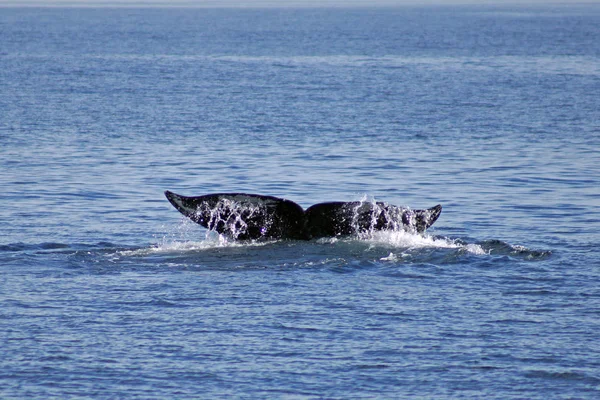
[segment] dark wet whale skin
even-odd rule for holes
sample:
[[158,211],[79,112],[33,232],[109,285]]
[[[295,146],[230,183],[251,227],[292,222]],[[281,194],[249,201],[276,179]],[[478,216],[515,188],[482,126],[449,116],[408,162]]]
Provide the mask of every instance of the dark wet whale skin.
[[165,195],[175,208],[190,219],[206,228],[239,240],[274,239],[284,239],[307,240],[323,237],[330,237],[384,230],[403,230],[409,232],[423,234],[438,218],[442,209],[441,204],[425,210],[412,210],[380,202],[329,202],[316,204],[305,210],[295,202],[277,197],[254,194],[238,193],[220,193],[194,197],[182,196],[166,190]]

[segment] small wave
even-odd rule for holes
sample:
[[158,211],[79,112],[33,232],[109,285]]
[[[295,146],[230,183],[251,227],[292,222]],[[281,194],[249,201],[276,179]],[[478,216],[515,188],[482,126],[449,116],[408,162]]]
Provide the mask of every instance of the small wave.
[[400,249],[400,252],[392,251],[386,256],[379,259],[382,261],[398,261],[404,258],[409,257],[409,253],[413,250],[428,249],[455,249],[458,254],[468,254],[478,256],[490,256],[495,257],[502,256],[529,261],[545,260],[552,255],[552,251],[531,249],[522,245],[515,245],[499,240],[489,240],[478,242],[469,242],[462,239],[455,239],[451,238],[426,235],[421,235],[400,231],[382,231],[370,233],[364,240],[374,246],[380,246],[396,248]]

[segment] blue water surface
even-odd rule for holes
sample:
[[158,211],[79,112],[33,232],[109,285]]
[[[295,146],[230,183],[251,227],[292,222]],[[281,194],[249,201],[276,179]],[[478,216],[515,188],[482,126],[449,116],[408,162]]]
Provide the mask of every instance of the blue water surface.
[[[592,5],[273,9],[111,8],[0,8],[0,333],[0,397],[5,398],[476,398],[598,398],[600,391],[600,70],[600,6]],[[164,189],[187,195],[228,192],[258,193],[288,198],[305,207],[324,201],[378,200],[417,209],[443,204],[442,216],[424,237],[395,231],[308,241],[233,242],[184,219],[164,198]]]

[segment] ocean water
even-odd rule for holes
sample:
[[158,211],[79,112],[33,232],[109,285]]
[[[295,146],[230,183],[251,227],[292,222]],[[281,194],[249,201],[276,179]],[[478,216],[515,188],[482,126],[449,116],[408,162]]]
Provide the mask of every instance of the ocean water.
[[[600,383],[600,6],[590,4],[577,6],[339,8],[333,9],[0,8],[0,398],[41,398],[498,398],[599,398]],[[233,242],[184,219],[165,199],[164,189],[190,196],[222,192],[258,193],[288,198],[305,207],[324,201],[378,200],[419,209],[442,203],[443,213],[424,237],[395,231],[309,241]]]

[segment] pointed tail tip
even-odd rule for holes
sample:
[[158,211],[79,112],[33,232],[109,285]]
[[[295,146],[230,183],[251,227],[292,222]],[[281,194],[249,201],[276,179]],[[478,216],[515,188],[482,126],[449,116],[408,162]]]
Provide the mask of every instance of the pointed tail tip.
[[436,222],[440,215],[442,210],[442,206],[439,204],[435,206],[429,209],[428,208],[429,213],[426,224],[426,228],[428,228]]
[[164,193],[169,202],[177,208],[176,202],[181,199],[181,196],[180,196],[175,193],[168,190],[165,190]]

